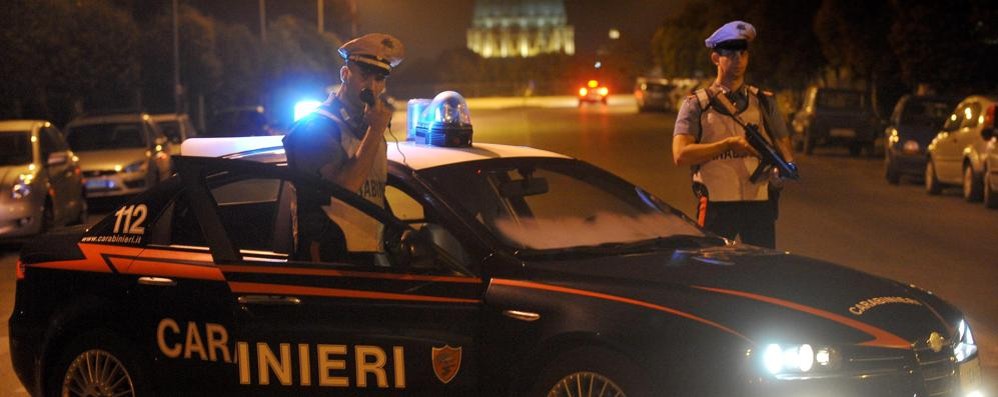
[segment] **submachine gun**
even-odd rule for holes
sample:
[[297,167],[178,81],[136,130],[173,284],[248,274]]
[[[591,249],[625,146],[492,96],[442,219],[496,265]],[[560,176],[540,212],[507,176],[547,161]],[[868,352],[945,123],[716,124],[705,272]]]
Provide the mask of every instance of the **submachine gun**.
[[797,167],[787,162],[773,144],[766,139],[759,130],[757,125],[746,123],[738,116],[736,107],[724,94],[711,95],[711,102],[720,105],[737,124],[744,128],[747,142],[760,154],[760,162],[750,179],[753,183],[757,183],[769,177],[774,167],[779,170],[780,177],[799,181],[799,175]]

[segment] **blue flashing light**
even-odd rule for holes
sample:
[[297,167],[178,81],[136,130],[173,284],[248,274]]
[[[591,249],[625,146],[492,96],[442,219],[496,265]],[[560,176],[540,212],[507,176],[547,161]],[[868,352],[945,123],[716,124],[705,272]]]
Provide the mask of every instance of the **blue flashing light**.
[[311,113],[315,109],[321,105],[322,101],[310,100],[303,100],[295,104],[294,109],[294,121],[297,121],[301,118]]

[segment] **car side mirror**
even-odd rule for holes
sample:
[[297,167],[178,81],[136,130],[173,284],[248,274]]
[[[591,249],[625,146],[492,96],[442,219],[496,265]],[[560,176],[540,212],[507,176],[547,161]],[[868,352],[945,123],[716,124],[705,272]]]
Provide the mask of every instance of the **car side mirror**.
[[981,133],[982,138],[986,141],[991,140],[996,134],[996,127],[991,126],[993,127],[988,127],[982,128]]
[[58,166],[66,164],[68,160],[68,155],[64,152],[53,152],[48,155],[46,162],[47,166]]

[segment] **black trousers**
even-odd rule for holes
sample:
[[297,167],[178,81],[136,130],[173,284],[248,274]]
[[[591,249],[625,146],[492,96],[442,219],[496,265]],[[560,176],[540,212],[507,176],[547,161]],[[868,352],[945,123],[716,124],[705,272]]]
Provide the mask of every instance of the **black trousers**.
[[701,196],[697,219],[701,226],[714,233],[729,239],[740,237],[742,242],[747,244],[770,248],[775,248],[775,222],[777,217],[778,197],[772,197],[767,201],[752,201],[718,202],[709,201],[706,196]]

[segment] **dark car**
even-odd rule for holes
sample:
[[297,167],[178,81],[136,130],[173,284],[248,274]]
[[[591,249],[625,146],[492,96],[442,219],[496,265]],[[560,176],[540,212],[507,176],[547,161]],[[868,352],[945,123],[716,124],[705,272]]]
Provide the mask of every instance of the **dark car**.
[[578,106],[580,107],[585,103],[601,103],[605,106],[607,104],[609,92],[608,88],[597,80],[588,80],[585,85],[580,86],[578,90]]
[[675,99],[673,93],[677,87],[670,83],[668,79],[647,77],[640,77],[636,79],[634,91],[635,98],[639,112],[658,111],[672,111],[676,109]]
[[845,145],[852,156],[859,155],[865,147],[872,152],[877,135],[870,109],[863,91],[855,90],[812,87],[807,93],[803,107],[793,118],[792,124],[797,144],[807,154],[812,154],[816,147],[827,145]]
[[955,98],[946,97],[905,95],[898,100],[885,131],[885,179],[892,184],[898,184],[903,176],[924,177],[927,147],[948,117],[959,100]]
[[199,136],[205,137],[236,137],[259,136],[273,135],[272,127],[268,118],[262,106],[245,106],[241,107],[226,108],[215,113],[210,119],[204,133]]
[[[928,291],[826,262],[734,243],[703,231],[681,213],[636,186],[583,161],[531,148],[474,143],[460,147],[436,147],[408,142],[390,150],[385,208],[343,189],[287,168],[279,136],[254,138],[188,139],[177,162],[178,175],[131,201],[89,230],[76,229],[37,240],[21,252],[10,333],[11,355],[17,375],[33,395],[49,395],[81,389],[129,393],[261,395],[324,395],[707,396],[868,396],[961,395],[980,387],[980,357],[963,313]],[[296,199],[303,191],[329,196],[330,209],[352,207],[377,226],[359,230],[340,222],[347,244],[375,240],[384,250],[351,249],[343,259],[329,262],[307,260],[297,240]],[[240,152],[220,158],[211,157],[238,146]],[[106,369],[97,377],[88,372],[95,365]]]

